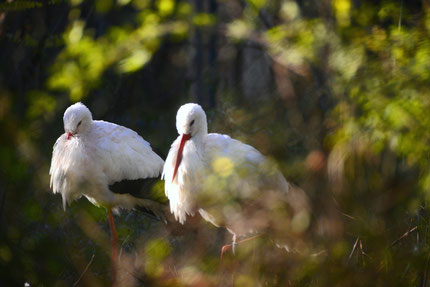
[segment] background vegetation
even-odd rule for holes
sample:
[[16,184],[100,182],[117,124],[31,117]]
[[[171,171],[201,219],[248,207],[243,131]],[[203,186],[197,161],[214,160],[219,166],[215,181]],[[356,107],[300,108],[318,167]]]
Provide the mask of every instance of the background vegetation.
[[[164,157],[176,136],[175,117],[178,107],[187,102],[199,102],[208,113],[209,130],[228,134],[252,145],[276,161],[286,178],[301,187],[310,199],[311,213],[304,222],[299,250],[288,253],[262,241],[239,253],[235,282],[239,286],[265,285],[272,286],[427,286],[430,255],[428,202],[430,186],[430,112],[430,8],[427,1],[294,0],[198,0],[192,1],[158,0],[30,1],[8,0],[0,5],[0,285],[65,286],[104,286],[110,283],[109,234],[104,209],[94,207],[83,198],[63,212],[60,197],[50,193],[48,174],[53,143],[63,133],[62,116],[67,106],[81,100],[92,110],[94,118],[108,120],[136,130]],[[163,224],[134,212],[123,212],[117,219],[121,249],[121,284],[125,286],[153,285],[206,286],[230,284],[230,275],[219,263],[219,248],[231,240],[230,235],[196,218],[181,226]],[[151,196],[163,202],[163,186],[160,182],[151,191]],[[226,260],[227,269],[235,262]]]

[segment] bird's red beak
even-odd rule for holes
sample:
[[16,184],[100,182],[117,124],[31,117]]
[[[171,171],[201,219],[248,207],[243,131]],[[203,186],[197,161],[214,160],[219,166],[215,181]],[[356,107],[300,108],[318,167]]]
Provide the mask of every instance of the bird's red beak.
[[73,134],[68,132],[66,134],[66,139],[69,140],[72,136],[73,138]]
[[178,168],[182,158],[183,149],[186,142],[187,141],[191,138],[191,135],[189,134],[182,134],[182,136],[178,152],[176,159],[176,161],[173,175],[172,179],[172,183],[174,181]]

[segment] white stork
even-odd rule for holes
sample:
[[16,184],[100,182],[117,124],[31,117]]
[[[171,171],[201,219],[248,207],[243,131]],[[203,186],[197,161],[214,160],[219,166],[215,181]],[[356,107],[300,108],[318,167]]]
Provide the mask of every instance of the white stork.
[[231,246],[233,250],[240,237],[264,233],[271,231],[286,234],[293,230],[291,222],[293,218],[307,207],[307,202],[302,193],[292,192],[293,188],[276,168],[274,164],[253,147],[231,138],[227,135],[212,133],[208,134],[206,114],[199,104],[189,103],[180,107],[177,113],[176,126],[179,136],[173,143],[171,147],[165,163],[162,177],[165,181],[165,191],[170,203],[170,210],[178,221],[183,224],[187,216],[199,212],[203,218],[216,226],[224,226],[233,236],[233,244],[224,246],[221,255]]
[[156,202],[146,199],[137,198],[129,194],[116,194],[110,190],[109,185],[125,180],[133,180],[158,177],[161,173],[164,162],[157,154],[153,152],[149,143],[132,130],[116,124],[100,120],[93,120],[90,110],[83,104],[79,102],[68,107],[64,114],[63,120],[65,133],[58,138],[54,146],[50,170],[50,186],[54,193],[61,193],[64,210],[68,203],[79,198],[83,195],[93,204],[105,207],[108,213],[112,239],[112,281],[116,279],[117,236],[112,213],[113,208],[115,212],[119,208],[131,209],[138,205],[151,211],[157,216],[164,219],[162,206]]

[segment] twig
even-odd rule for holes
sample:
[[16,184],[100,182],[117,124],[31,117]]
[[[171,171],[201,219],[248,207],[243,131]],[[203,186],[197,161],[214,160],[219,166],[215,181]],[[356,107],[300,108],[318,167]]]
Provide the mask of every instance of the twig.
[[352,250],[349,256],[348,262],[350,259],[351,259],[354,252],[357,246],[358,240],[359,242],[359,238],[358,236],[355,242]]
[[82,273],[81,274],[77,281],[73,284],[74,287],[77,286],[77,285],[82,278],[84,274],[88,271],[89,267],[92,263],[95,256],[95,254],[93,254],[89,262]]
[[402,13],[403,11],[403,0],[401,0],[400,12],[399,15],[398,26],[398,30],[402,29],[401,28]]
[[417,237],[416,235],[417,241],[417,245],[419,245],[420,241],[419,243],[420,239],[419,233],[417,230]]
[[360,238],[360,246],[361,254],[365,256],[366,256],[371,259],[371,258],[368,254],[364,252],[362,244],[362,240]]
[[317,257],[323,254],[325,254],[328,252],[325,250],[321,250],[321,251],[314,253],[309,256],[313,257]]
[[363,265],[365,264],[365,256],[369,257],[371,260],[371,258],[368,254],[364,252],[361,238],[359,241],[360,243],[360,249],[361,257]]
[[339,211],[342,215],[350,219],[355,220],[356,220],[356,218],[341,211]]
[[130,236],[129,234],[122,243],[120,247],[120,252],[118,258],[119,262],[120,261],[123,249],[123,245],[127,242]]
[[410,263],[408,263],[405,269],[405,271],[404,271],[402,276],[400,277],[403,278],[404,278],[409,270],[410,266]]
[[406,237],[411,233],[415,231],[415,229],[416,231],[418,227],[416,226],[414,227],[408,231],[404,233],[401,237],[394,241],[391,245],[392,246],[396,245],[397,243]]
[[347,214],[341,210],[339,204],[334,197],[333,195],[332,197],[331,197],[334,203],[335,203],[336,209],[339,212],[344,216],[348,218],[353,220],[357,220],[358,219],[353,216]]

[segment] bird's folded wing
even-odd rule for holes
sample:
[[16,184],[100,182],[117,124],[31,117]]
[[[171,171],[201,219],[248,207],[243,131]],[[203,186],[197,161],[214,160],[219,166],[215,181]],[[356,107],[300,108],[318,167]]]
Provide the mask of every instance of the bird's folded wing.
[[100,161],[103,166],[103,170],[109,180],[109,184],[126,179],[135,179],[153,177],[158,177],[162,170],[164,162],[156,153],[152,151],[150,144],[141,137],[135,132],[127,128],[112,123],[101,121],[94,121],[95,133],[97,145],[97,150]]
[[[209,155],[205,158],[212,161],[208,164],[213,167],[217,166],[216,160],[229,160],[232,165],[232,170],[236,170],[242,168],[257,168],[266,161],[265,157],[257,150],[253,147],[232,138],[227,135],[212,133],[206,137],[205,144],[205,154]],[[220,162],[226,164],[228,168],[228,162]]]
[[269,190],[275,190],[286,194],[288,190],[288,183],[278,170],[275,163],[261,154],[258,150],[249,145],[245,144],[226,135],[213,133],[208,135],[205,141],[206,166],[210,169],[211,178],[211,182],[216,182],[215,186],[218,194],[225,190],[230,191],[224,197],[231,201],[243,201],[245,197],[251,197],[258,196],[261,192]]

